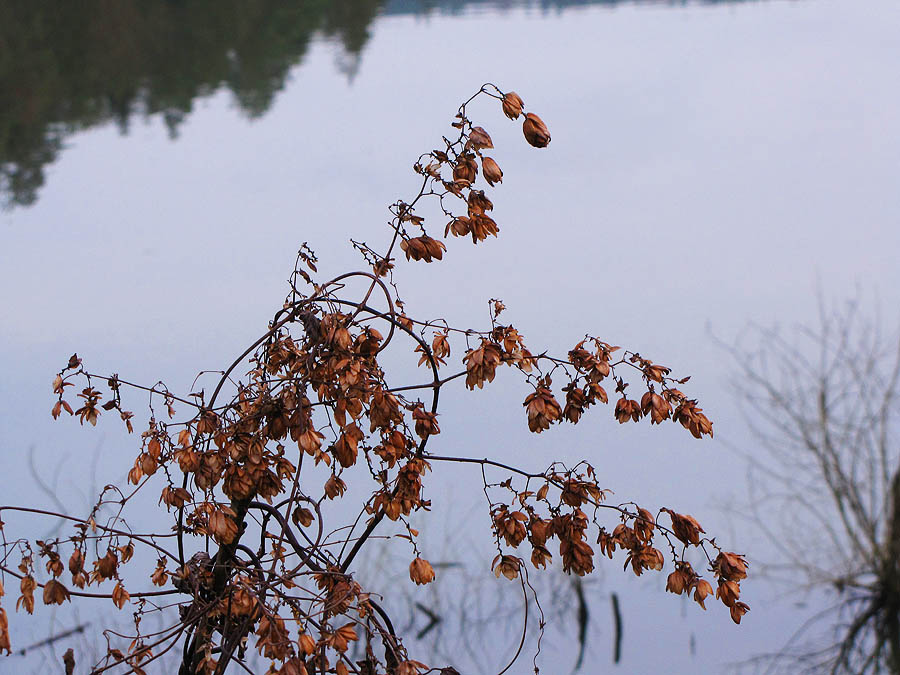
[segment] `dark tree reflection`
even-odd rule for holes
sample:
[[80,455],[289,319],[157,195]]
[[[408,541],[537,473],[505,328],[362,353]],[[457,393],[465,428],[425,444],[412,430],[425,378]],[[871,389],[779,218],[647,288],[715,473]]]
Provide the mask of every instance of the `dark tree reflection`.
[[[290,69],[302,60],[314,35],[321,34],[343,43],[345,55],[338,59],[338,69],[351,79],[355,74],[374,19],[380,14],[456,13],[479,8],[501,13],[516,7],[536,7],[553,12],[580,5],[614,5],[623,2],[657,2],[674,5],[686,4],[687,0],[302,0],[291,2],[272,0],[72,0],[6,0],[0,3],[0,206],[33,205],[45,180],[44,169],[56,160],[67,136],[75,131],[112,122],[125,134],[134,116],[161,115],[173,138],[197,100],[224,87],[231,91],[241,111],[251,119],[265,114],[286,82]],[[739,0],[698,0],[707,3]]]
[[166,2],[139,2],[135,0],[12,0],[0,4],[0,199],[7,206],[33,204],[44,181],[44,167],[56,160],[68,133],[112,121],[125,134],[134,116],[162,115],[173,137],[194,106],[194,101],[225,87],[232,92],[240,109],[251,119],[265,113],[286,82],[290,69],[302,60],[314,35],[320,31],[341,41],[348,53],[356,56],[367,42],[369,25],[380,9],[380,0],[313,0],[285,3],[275,0],[173,0]]

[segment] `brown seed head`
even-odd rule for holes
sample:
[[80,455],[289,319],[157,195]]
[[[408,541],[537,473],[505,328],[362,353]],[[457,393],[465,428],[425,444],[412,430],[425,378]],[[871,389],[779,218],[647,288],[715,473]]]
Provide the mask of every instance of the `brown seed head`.
[[410,564],[409,569],[410,578],[418,585],[423,585],[429,583],[434,580],[435,576],[434,570],[428,561],[417,556]]
[[473,127],[470,133],[468,144],[476,149],[494,148],[492,140],[488,133],[480,126],[478,127]]
[[63,584],[54,579],[47,582],[44,587],[43,594],[43,601],[45,605],[55,604],[62,605],[65,601],[70,599],[70,593]]
[[725,606],[731,608],[740,596],[740,585],[734,581],[721,581],[716,592],[716,598],[721,600]]
[[701,579],[696,582],[694,589],[694,599],[705,611],[705,598],[713,592],[711,584],[707,580]]
[[730,612],[732,620],[737,624],[740,624],[742,616],[750,610],[749,606],[742,602],[736,601],[730,608]]
[[488,184],[492,186],[496,183],[502,182],[503,173],[499,166],[493,158],[489,157],[482,157],[482,169],[483,175]]
[[505,94],[502,101],[502,106],[504,114],[511,119],[517,119],[522,112],[524,104],[519,95],[512,91]]
[[546,147],[552,138],[547,127],[540,117],[533,113],[527,113],[526,118],[523,124],[523,132],[529,144],[535,147],[540,148]]

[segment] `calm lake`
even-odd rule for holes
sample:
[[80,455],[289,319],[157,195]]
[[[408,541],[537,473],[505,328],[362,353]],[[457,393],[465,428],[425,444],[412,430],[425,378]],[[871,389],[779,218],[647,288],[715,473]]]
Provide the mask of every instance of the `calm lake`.
[[[30,457],[65,504],[82,509],[94,483],[124,476],[134,459],[134,439],[50,419],[52,377],[75,350],[95,369],[187,392],[198,370],[222,368],[254,338],[280,305],[299,244],[308,241],[321,260],[322,277],[362,265],[349,238],[378,246],[388,238],[388,204],[415,194],[414,160],[440,142],[458,105],[487,81],[518,92],[553,132],[548,150],[534,151],[495,105],[475,104],[474,119],[490,131],[505,178],[492,195],[501,235],[476,247],[453,244],[441,265],[400,265],[399,288],[412,313],[446,316],[453,325],[485,326],[488,298],[500,298],[532,348],[564,352],[588,332],[694,376],[689,385],[716,423],[716,440],[697,443],[674,427],[622,428],[609,415],[535,438],[525,427],[520,383],[499,378],[491,391],[457,392],[442,420],[442,442],[546,466],[550,457],[589,458],[622,502],[634,497],[694,515],[729,548],[766,558],[765,543],[725,508],[746,499],[744,453],[755,443],[732,392],[733,360],[712,338],[735,344],[750,324],[791,326],[816,320],[819,297],[830,303],[858,297],[893,330],[900,316],[900,4],[891,0],[783,0],[732,2],[501,1],[493,2],[194,0],[152,3],[93,1],[75,3],[9,2],[0,5],[0,363],[0,438],[2,503],[51,503],[31,487]],[[583,672],[712,672],[780,647],[821,602],[760,579],[744,591],[753,611],[736,627],[719,605],[706,612],[664,592],[665,577],[623,575],[613,560],[588,588],[594,620]],[[476,477],[460,471],[456,482],[433,486],[434,534],[422,533],[437,558],[483,560],[484,592],[493,592],[490,541],[440,534],[449,514],[465,512],[474,529],[490,527]],[[568,673],[575,663],[575,609],[548,629],[541,672]],[[514,628],[498,630],[509,650],[488,644],[456,652],[460,672],[497,672],[519,641]],[[19,647],[47,636],[50,617],[28,622],[12,612],[15,583],[8,581],[5,602]],[[623,662],[613,667],[610,593],[619,595],[624,621]],[[0,671],[24,664],[40,673],[44,655],[0,661]],[[528,647],[513,673],[533,672]],[[61,610],[55,628],[72,625]]]

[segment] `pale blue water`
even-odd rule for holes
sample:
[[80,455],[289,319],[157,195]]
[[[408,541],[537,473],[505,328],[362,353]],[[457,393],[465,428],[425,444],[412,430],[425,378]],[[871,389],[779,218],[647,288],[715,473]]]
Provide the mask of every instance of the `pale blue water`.
[[[50,81],[43,60],[5,61],[3,91],[12,91],[20,117],[6,123],[4,172],[13,158],[30,157],[45,172],[32,203],[0,213],[2,477],[3,502],[47,500],[28,487],[27,449],[34,447],[38,464],[59,471],[58,494],[71,505],[85,503],[95,447],[112,476],[124,475],[133,460],[133,439],[49,419],[51,377],[74,350],[100,370],[187,389],[198,369],[220,367],[257,334],[279,304],[298,243],[309,240],[327,273],[358,264],[347,238],[378,242],[386,236],[387,204],[414,191],[412,160],[439,140],[459,102],[488,80],[518,92],[549,124],[554,139],[546,152],[525,147],[517,127],[488,105],[474,113],[492,135],[505,177],[494,198],[501,237],[474,248],[453,241],[444,264],[403,268],[401,291],[409,305],[465,325],[483,325],[487,298],[500,297],[531,346],[566,351],[587,331],[695,376],[690,384],[716,422],[716,441],[696,443],[674,429],[624,429],[607,417],[538,438],[525,432],[520,402],[525,393],[510,377],[487,392],[449,398],[442,441],[449,447],[471,445],[510,459],[589,456],[618,495],[693,513],[731,547],[750,553],[762,543],[717,506],[743,494],[744,466],[727,444],[747,449],[749,436],[729,391],[729,358],[711,346],[707,326],[728,342],[738,338],[748,322],[790,324],[815,317],[817,287],[827,298],[846,298],[857,288],[897,327],[900,249],[900,90],[895,86],[900,60],[900,5],[877,0],[862,5],[846,1],[715,3],[453,3],[428,11],[404,2],[373,3],[353,22],[309,4],[310,25],[280,20],[229,33],[225,16],[207,43],[208,64],[186,49],[171,79],[162,54],[131,53],[124,46],[143,43],[137,30],[105,66],[122,78],[86,77],[84,68],[54,66]],[[664,577],[633,579],[611,563],[601,573],[589,672],[600,672],[610,662],[609,591],[620,594],[626,622],[622,672],[705,672],[781,645],[805,615],[765,582],[744,585],[752,611],[738,629],[718,606],[704,613],[663,593]],[[544,673],[570,662],[572,620],[549,633]],[[434,486],[436,523],[472,475]],[[74,40],[57,63],[101,63],[89,48],[97,39]],[[47,624],[13,618],[20,644],[47,635]],[[487,530],[487,516],[473,507],[473,522]],[[486,655],[488,673],[506,654]],[[529,652],[515,672],[530,672]]]

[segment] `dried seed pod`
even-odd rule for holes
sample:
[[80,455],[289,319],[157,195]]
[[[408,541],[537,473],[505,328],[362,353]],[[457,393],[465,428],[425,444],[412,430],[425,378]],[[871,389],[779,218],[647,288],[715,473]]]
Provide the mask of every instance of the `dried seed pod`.
[[444,244],[426,235],[401,241],[401,249],[405,252],[407,259],[418,260],[424,260],[429,263],[434,259],[441,260],[444,252],[446,248]]
[[476,149],[494,148],[492,140],[488,133],[480,126],[478,127],[473,127],[470,133],[468,144]]
[[549,131],[547,127],[540,117],[533,113],[527,113],[526,118],[523,124],[523,132],[529,144],[535,147],[540,148],[546,147],[549,143],[551,139]]
[[494,184],[502,182],[503,173],[496,161],[490,157],[483,157],[482,162],[482,172],[485,179],[489,185],[494,186]]
[[517,119],[522,112],[524,104],[519,95],[512,91],[503,95],[502,106],[504,114],[511,119]]
[[456,164],[453,168],[453,179],[456,181],[466,181],[471,185],[476,179],[478,168],[477,163],[471,153],[466,153],[458,159]]
[[417,556],[411,563],[409,567],[410,579],[419,585],[427,584],[434,580],[435,576],[434,570],[428,561]]

